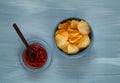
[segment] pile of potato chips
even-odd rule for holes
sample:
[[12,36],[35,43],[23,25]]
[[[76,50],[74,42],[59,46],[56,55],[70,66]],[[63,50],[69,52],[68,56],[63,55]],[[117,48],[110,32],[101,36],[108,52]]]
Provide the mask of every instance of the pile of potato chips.
[[75,54],[82,50],[86,48],[90,45],[90,39],[89,35],[91,31],[90,28],[89,24],[85,21],[83,20],[78,20],[74,19],[72,20],[68,20],[58,25],[58,27],[55,33],[55,40],[58,48],[65,52],[65,53],[70,54]]

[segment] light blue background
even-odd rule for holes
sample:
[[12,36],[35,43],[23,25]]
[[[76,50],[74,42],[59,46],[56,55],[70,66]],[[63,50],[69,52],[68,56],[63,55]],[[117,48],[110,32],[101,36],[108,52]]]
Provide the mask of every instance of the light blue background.
[[[120,1],[118,0],[1,0],[0,3],[0,83],[120,83]],[[77,17],[82,18],[88,21],[92,27],[94,33],[95,38],[93,47],[89,53],[85,56],[79,59],[75,60],[70,60],[65,58],[61,56],[54,50],[52,40],[53,32],[56,26],[59,22],[65,18],[69,18],[67,17]],[[39,37],[47,42],[51,47],[53,55],[51,65],[44,72],[35,74],[26,71],[21,65],[19,61],[18,56],[19,55],[21,46],[23,45],[21,41],[15,31],[13,30],[12,25],[14,22],[17,23],[26,38],[37,37]]]

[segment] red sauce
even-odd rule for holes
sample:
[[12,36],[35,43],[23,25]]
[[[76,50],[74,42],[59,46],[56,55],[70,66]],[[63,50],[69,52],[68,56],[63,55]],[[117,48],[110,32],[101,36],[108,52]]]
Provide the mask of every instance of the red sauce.
[[30,67],[35,69],[38,68],[42,67],[46,62],[47,60],[47,53],[45,49],[45,47],[44,49],[41,45],[37,44],[31,44],[30,47],[35,53],[34,60],[33,61],[30,59],[28,49],[25,49],[23,53],[23,60],[26,65]]

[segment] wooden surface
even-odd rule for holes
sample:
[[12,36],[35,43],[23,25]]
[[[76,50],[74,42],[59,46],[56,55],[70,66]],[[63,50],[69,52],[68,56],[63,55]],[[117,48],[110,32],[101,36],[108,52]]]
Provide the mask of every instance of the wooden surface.
[[[118,0],[1,0],[0,3],[0,83],[120,83],[120,5],[120,1]],[[54,29],[55,29],[57,24],[62,20],[71,17],[77,17],[82,18],[88,21],[90,24],[94,32],[94,43],[93,47],[89,53],[87,55],[76,60],[70,60],[63,57],[58,54],[53,47],[53,42],[52,38]],[[18,36],[12,27],[13,22],[17,23],[26,38],[31,38],[38,37],[46,41],[51,47],[53,55],[51,65],[44,72],[35,74],[29,72],[24,69],[20,63],[18,57],[20,53],[20,49],[23,44],[22,43]]]

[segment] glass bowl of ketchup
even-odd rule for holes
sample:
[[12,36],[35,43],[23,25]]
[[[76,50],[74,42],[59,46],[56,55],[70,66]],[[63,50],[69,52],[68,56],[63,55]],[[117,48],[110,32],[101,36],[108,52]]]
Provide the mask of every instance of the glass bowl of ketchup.
[[37,72],[41,72],[45,70],[50,64],[51,60],[51,51],[49,46],[45,41],[36,39],[29,39],[31,40],[27,40],[31,49],[35,52],[34,58],[32,61],[29,55],[29,52],[27,48],[25,48],[25,45],[22,49],[22,51],[20,55],[20,60],[21,64],[25,67],[24,68],[30,71]]

